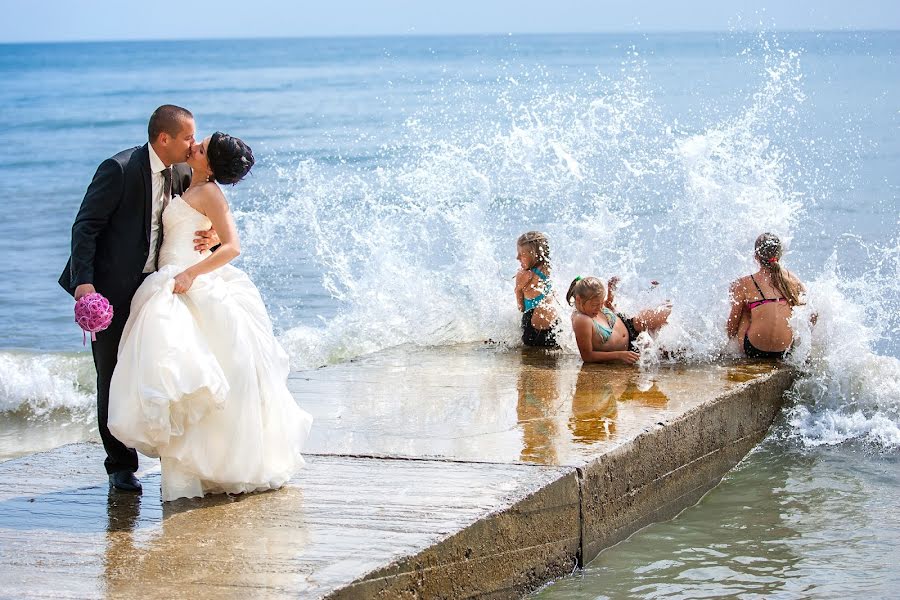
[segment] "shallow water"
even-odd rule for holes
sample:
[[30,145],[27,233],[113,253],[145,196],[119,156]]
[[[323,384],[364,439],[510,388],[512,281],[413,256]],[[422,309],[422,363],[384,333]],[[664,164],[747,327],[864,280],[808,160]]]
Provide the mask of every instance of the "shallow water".
[[651,525],[603,553],[576,575],[553,584],[532,597],[544,599],[655,598],[893,598],[900,579],[895,567],[900,556],[900,523],[896,493],[900,481],[900,461],[894,453],[877,453],[852,445],[812,451],[770,437],[697,504],[668,522]]

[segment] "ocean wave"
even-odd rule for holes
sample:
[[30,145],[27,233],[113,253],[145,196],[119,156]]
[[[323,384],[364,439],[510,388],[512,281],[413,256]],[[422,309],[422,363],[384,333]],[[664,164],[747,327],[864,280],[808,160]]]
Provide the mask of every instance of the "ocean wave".
[[80,414],[87,414],[94,410],[96,394],[96,376],[90,355],[66,353],[53,353],[39,354],[5,351],[0,353],[0,413],[19,413],[29,416],[41,416],[59,410]]
[[873,349],[882,338],[896,334],[900,297],[897,277],[900,273],[900,243],[896,247],[872,248],[880,259],[873,267],[856,277],[846,275],[835,252],[821,276],[808,284],[808,305],[795,309],[791,323],[797,340],[790,361],[799,371],[799,377],[789,395],[793,403],[786,413],[792,429],[788,435],[809,446],[830,445],[856,440],[884,449],[900,449],[900,359],[876,354]]

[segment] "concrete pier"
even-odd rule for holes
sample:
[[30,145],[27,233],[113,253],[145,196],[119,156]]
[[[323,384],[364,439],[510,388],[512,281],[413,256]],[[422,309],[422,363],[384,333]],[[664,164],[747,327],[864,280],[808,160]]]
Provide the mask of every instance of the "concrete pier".
[[102,469],[102,448],[93,443],[77,443],[0,464],[0,597],[299,598],[515,598],[571,571],[646,524],[671,517],[700,498],[765,435],[793,378],[790,370],[765,363],[664,367],[648,371],[622,366],[583,366],[574,357],[482,346],[449,349],[400,349],[339,365],[292,374],[289,386],[300,404],[316,417],[307,455],[308,465],[285,489],[262,494],[160,503],[158,462],[142,461],[143,497],[109,492]]

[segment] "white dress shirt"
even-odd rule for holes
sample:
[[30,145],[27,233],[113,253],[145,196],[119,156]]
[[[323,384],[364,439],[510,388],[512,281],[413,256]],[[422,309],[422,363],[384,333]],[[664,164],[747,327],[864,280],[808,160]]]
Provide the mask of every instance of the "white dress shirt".
[[155,271],[157,246],[157,240],[160,234],[160,217],[165,201],[169,191],[164,189],[164,180],[163,171],[167,168],[153,149],[152,145],[148,144],[151,173],[151,195],[152,203],[151,212],[149,254],[143,270],[144,274]]

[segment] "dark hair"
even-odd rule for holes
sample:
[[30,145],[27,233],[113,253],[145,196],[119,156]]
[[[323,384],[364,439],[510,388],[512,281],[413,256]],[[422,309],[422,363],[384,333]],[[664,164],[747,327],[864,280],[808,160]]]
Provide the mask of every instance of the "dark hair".
[[800,304],[800,286],[781,266],[780,261],[783,251],[780,239],[774,234],[766,232],[760,235],[755,242],[755,256],[761,267],[770,271],[772,275],[773,283],[780,290],[791,306],[796,306]]
[[245,177],[255,163],[254,157],[251,148],[240,139],[221,132],[215,132],[211,137],[207,150],[207,156],[211,172],[211,177],[220,184],[235,184]]
[[148,125],[148,135],[151,142],[155,142],[161,133],[166,133],[171,136],[175,137],[180,133],[182,124],[185,121],[193,118],[192,113],[186,109],[178,106],[166,104],[159,107],[154,111],[150,118]]

